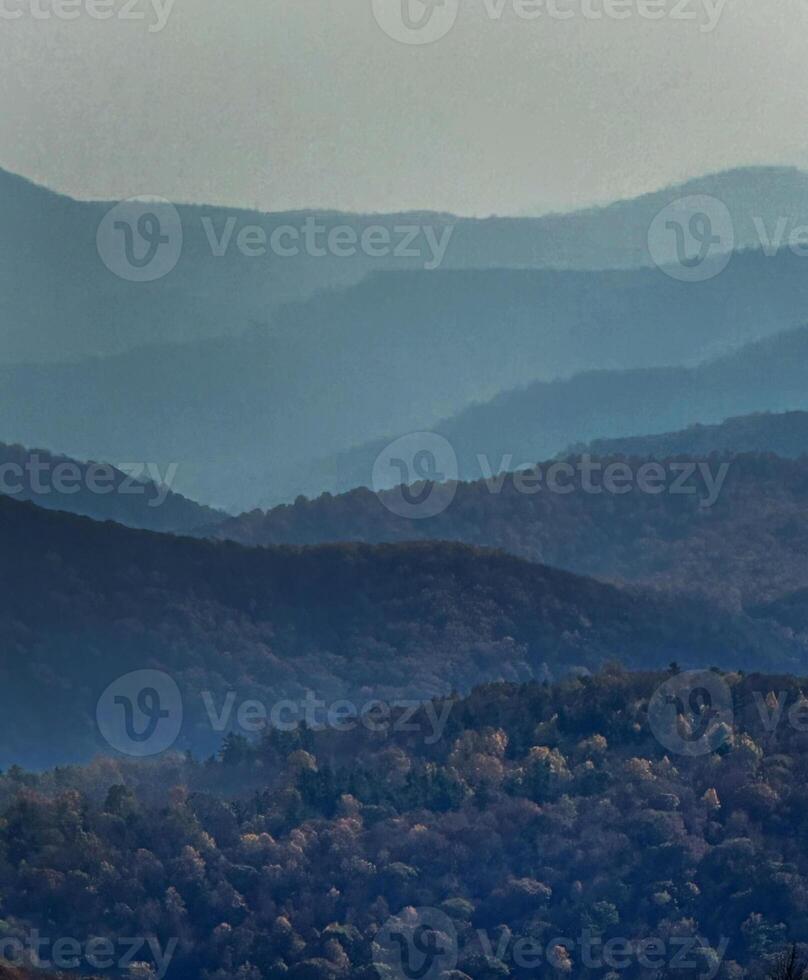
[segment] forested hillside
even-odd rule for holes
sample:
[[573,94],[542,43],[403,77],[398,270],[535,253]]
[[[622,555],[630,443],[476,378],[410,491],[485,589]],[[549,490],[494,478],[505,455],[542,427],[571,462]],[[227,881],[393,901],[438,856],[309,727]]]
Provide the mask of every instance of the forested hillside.
[[771,970],[780,949],[808,935],[808,734],[788,721],[784,709],[799,705],[805,681],[765,675],[713,674],[708,684],[726,692],[729,713],[705,752],[680,756],[659,742],[650,710],[661,686],[680,683],[673,673],[626,673],[616,668],[595,677],[548,685],[499,685],[479,689],[465,700],[452,700],[444,736],[430,745],[415,733],[268,732],[255,742],[231,737],[218,760],[202,763],[175,756],[150,764],[101,760],[88,767],[30,776],[17,768],[0,778],[0,861],[7,935],[25,937],[36,927],[64,936],[139,937],[143,948],[156,950],[168,980],[367,980],[405,975],[384,967],[396,949],[390,931],[427,927],[440,931],[446,980],[536,977],[536,969],[580,979],[611,967],[631,979],[649,975],[647,961],[673,975],[759,980]]
[[[377,495],[364,488],[336,497],[329,495],[264,512],[252,512],[210,529],[208,533],[254,545],[311,544],[342,541],[389,542],[440,539],[503,549],[523,558],[606,579],[647,584],[676,591],[707,594],[735,609],[808,586],[808,569],[804,559],[808,546],[808,459],[784,460],[770,454],[708,457],[700,460],[685,456],[662,460],[666,479],[662,492],[647,493],[636,479],[649,461],[624,457],[600,458],[592,482],[598,493],[585,492],[581,482],[562,480],[573,492],[558,493],[530,479],[512,475],[495,480],[459,484],[448,507],[436,517],[414,520],[395,514],[393,492]],[[615,464],[634,477],[629,492],[606,492],[603,474]],[[689,473],[679,492],[673,492],[676,482]],[[557,460],[539,466],[545,476]],[[708,507],[711,490],[708,480],[713,480],[713,504]]]
[[633,593],[508,556],[453,544],[357,545],[304,549],[256,549],[134,531],[0,499],[0,764],[42,765],[85,757],[102,747],[95,722],[96,704],[107,686],[129,672],[152,668],[167,673],[177,684],[186,709],[176,746],[206,749],[219,743],[202,696],[206,691],[219,707],[230,692],[241,702],[253,698],[270,705],[283,698],[302,699],[309,690],[324,700],[421,698],[465,690],[482,681],[557,676],[617,658],[628,666],[680,664],[797,670],[806,658],[802,645],[765,623],[717,610],[702,602]]

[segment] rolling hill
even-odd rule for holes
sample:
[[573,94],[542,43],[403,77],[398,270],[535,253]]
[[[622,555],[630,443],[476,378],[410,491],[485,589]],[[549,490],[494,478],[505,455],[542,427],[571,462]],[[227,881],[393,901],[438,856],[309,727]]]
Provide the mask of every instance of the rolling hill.
[[[184,343],[239,334],[254,323],[269,323],[282,305],[310,298],[319,290],[354,285],[373,271],[432,268],[434,252],[422,235],[403,253],[371,256],[372,249],[355,249],[352,254],[331,254],[321,244],[334,228],[350,228],[359,238],[369,228],[384,228],[402,245],[401,227],[429,227],[439,240],[448,229],[454,229],[441,265],[445,269],[526,268],[623,269],[652,264],[646,236],[654,216],[674,199],[708,193],[725,202],[735,224],[735,240],[722,247],[759,248],[762,240],[754,219],[761,220],[770,241],[782,215],[794,219],[785,232],[808,220],[808,175],[794,169],[758,167],[711,175],[632,200],[574,213],[532,218],[465,219],[443,214],[356,215],[307,211],[268,214],[209,206],[177,206],[183,244],[175,269],[153,282],[129,282],[117,277],[100,261],[95,234],[111,205],[107,202],[77,202],[0,170],[0,362],[51,362],[117,354],[151,343]],[[278,228],[291,227],[299,232],[309,223],[323,228],[314,248],[297,249],[298,254],[254,254],[249,228],[260,228],[270,242]],[[657,261],[675,261],[675,240],[658,243]],[[159,194],[159,188],[133,188],[133,193]]]
[[18,445],[0,444],[0,493],[19,501],[28,501],[46,509],[68,512],[100,521],[114,521],[133,528],[163,532],[186,533],[224,519],[225,515],[211,508],[200,505],[170,490],[168,484],[173,477],[171,471],[160,475],[164,480],[150,479],[145,467],[139,464],[126,472],[112,466],[90,462],[80,462],[42,450],[30,450]]
[[[806,408],[804,383],[791,384],[800,362],[772,363],[765,372],[730,360],[702,369],[634,370],[688,363],[801,324],[808,308],[806,261],[788,252],[771,257],[745,252],[721,275],[706,283],[678,283],[657,270],[599,272],[511,270],[380,273],[355,286],[279,310],[271,328],[257,328],[240,337],[149,348],[73,364],[0,366],[0,440],[56,447],[75,458],[136,459],[179,468],[176,489],[193,498],[234,512],[366,484],[376,451],[334,458],[368,442],[435,426],[457,446],[467,477],[479,451],[529,462],[559,452],[573,442],[716,421],[741,412]],[[635,373],[614,375],[604,365]]]
[[[808,587],[808,571],[804,559],[808,545],[808,457],[793,462],[768,454],[706,457],[701,464],[710,467],[711,479],[719,480],[722,465],[728,467],[713,507],[702,506],[710,493],[706,482],[696,474],[686,481],[695,493],[646,493],[635,483],[630,493],[586,493],[579,484],[573,493],[553,493],[545,486],[527,493],[517,478],[459,484],[448,508],[433,518],[414,520],[396,515],[385,502],[395,503],[393,492],[377,495],[366,489],[277,508],[267,513],[256,511],[225,522],[207,533],[252,545],[313,544],[344,541],[397,542],[438,539],[503,549],[519,557],[602,579],[652,586],[681,593],[699,593],[738,610]],[[665,463],[690,467],[698,457],[679,456]],[[630,469],[636,474],[645,460],[635,459]],[[603,486],[602,472],[593,478],[593,486]],[[676,477],[672,472],[666,486],[671,491]]]
[[[537,382],[474,406],[430,428],[449,442],[458,459],[458,474],[462,480],[476,480],[489,472],[513,470],[603,438],[634,437],[641,433],[680,429],[697,423],[716,424],[732,416],[763,412],[784,413],[808,408],[808,328],[799,328],[745,346],[736,351],[692,367],[664,367],[625,371],[594,371],[551,382]],[[323,462],[318,470],[338,492],[372,484],[374,461],[396,433]]]
[[324,701],[347,698],[361,705],[373,698],[419,698],[465,690],[485,680],[542,678],[619,659],[628,666],[683,664],[792,669],[804,666],[804,649],[765,624],[714,609],[700,602],[634,593],[506,556],[450,544],[431,543],[374,548],[360,545],[311,549],[253,549],[131,530],[0,498],[0,765],[42,766],[86,757],[103,747],[94,720],[99,697],[111,683],[135,670],[158,670],[174,679],[184,706],[184,723],[174,747],[213,752],[220,745],[224,731],[214,729],[205,708],[205,691],[218,707],[231,695],[240,703],[251,698],[271,706],[281,698],[302,699],[308,690]]
[[715,425],[694,424],[683,430],[645,436],[634,436],[621,439],[597,439],[587,446],[574,446],[575,452],[587,452],[596,456],[610,456],[621,455],[641,457],[666,457],[683,454],[705,456],[715,452],[726,453],[770,452],[786,458],[796,458],[808,454],[808,412],[796,411],[783,413],[763,412],[731,418]]

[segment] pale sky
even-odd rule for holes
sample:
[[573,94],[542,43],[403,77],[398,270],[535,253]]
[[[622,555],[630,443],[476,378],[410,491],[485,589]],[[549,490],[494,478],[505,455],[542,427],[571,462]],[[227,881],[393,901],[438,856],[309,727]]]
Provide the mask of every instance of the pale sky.
[[[115,199],[139,195],[272,209],[319,206],[374,211],[425,208],[475,214],[536,212],[622,198],[703,173],[751,163],[808,164],[808,2],[804,0],[727,0],[714,31],[703,31],[716,0],[556,0],[556,10],[575,11],[570,19],[521,20],[508,0],[498,21],[487,12],[501,0],[463,0],[451,31],[433,44],[407,45],[389,37],[373,14],[374,1],[394,16],[403,0],[176,0],[162,31],[154,8],[171,0],[0,0],[0,166],[77,197]],[[627,20],[583,16],[611,1],[631,10]],[[654,22],[639,15],[640,4],[668,5],[665,19]],[[65,2],[74,20],[41,17],[53,2]],[[678,2],[697,20],[675,20],[670,14]],[[126,4],[143,20],[120,19]],[[412,16],[425,13],[421,0],[411,0]],[[113,14],[110,20],[96,19],[101,9]]]

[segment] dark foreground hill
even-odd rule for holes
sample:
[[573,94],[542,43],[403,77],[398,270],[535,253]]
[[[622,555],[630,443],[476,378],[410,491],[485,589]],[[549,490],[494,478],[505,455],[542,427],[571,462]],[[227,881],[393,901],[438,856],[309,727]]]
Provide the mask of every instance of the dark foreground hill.
[[804,662],[802,647],[761,624],[690,601],[622,592],[613,587],[496,553],[437,543],[391,546],[335,546],[316,549],[259,549],[138,532],[0,499],[0,767],[16,762],[32,765],[78,758],[105,746],[96,727],[95,707],[110,683],[118,683],[102,706],[126,730],[125,751],[138,751],[140,736],[161,722],[160,690],[118,678],[148,668],[166,673],[178,687],[183,726],[168,743],[204,751],[222,740],[209,711],[220,717],[230,692],[231,709],[252,698],[270,707],[282,699],[303,700],[309,691],[322,701],[419,698],[467,689],[485,680],[543,678],[617,659],[631,667],[670,663],[792,669]]
[[[503,549],[520,557],[603,579],[646,584],[682,592],[699,592],[734,608],[774,598],[808,585],[808,458],[787,461],[770,454],[665,459],[663,492],[648,493],[638,480],[649,460],[631,458],[627,467],[634,481],[628,493],[605,492],[605,470],[617,464],[625,471],[624,457],[600,459],[600,474],[590,478],[598,493],[585,492],[583,478],[574,483],[565,476],[558,485],[571,485],[574,491],[559,493],[511,475],[497,480],[460,483],[446,509],[434,518],[411,520],[391,512],[399,496],[395,490],[378,495],[363,488],[338,497],[327,496],[268,511],[248,513],[209,530],[214,535],[252,545],[313,544],[342,541],[387,542],[440,539]],[[546,478],[556,460],[539,467]],[[679,493],[675,483],[690,472]]]
[[703,750],[682,756],[654,713],[667,691],[688,691],[687,677],[614,671],[557,685],[499,685],[478,689],[470,697],[433,706],[447,721],[440,740],[423,739],[426,712],[415,718],[414,732],[272,732],[256,742],[230,739],[219,761],[202,764],[176,756],[152,765],[104,761],[37,777],[16,770],[0,778],[0,848],[7,934],[107,938],[116,959],[136,941],[138,955],[168,980],[390,980],[411,975],[416,951],[433,947],[436,980],[524,980],[543,975],[580,979],[608,974],[637,980],[650,976],[762,980],[772,973],[779,953],[808,934],[808,734],[788,721],[788,712],[804,701],[805,679],[711,674],[698,682],[725,698],[716,717],[715,704],[687,702],[678,709],[706,738]]
[[169,489],[168,484],[176,475],[171,469],[159,474],[160,480],[149,479],[149,463],[136,463],[127,474],[112,465],[89,462],[80,462],[42,450],[30,450],[21,446],[0,443],[0,493],[19,501],[29,501],[46,509],[63,511],[103,521],[111,520],[133,528],[165,532],[186,533],[224,518],[222,513],[199,504]]

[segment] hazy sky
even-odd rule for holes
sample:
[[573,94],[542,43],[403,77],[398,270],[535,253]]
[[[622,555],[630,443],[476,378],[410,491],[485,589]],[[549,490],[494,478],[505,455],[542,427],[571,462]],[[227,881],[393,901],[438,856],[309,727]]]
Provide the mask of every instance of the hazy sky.
[[[0,0],[0,165],[77,197],[121,198],[140,194],[275,209],[308,205],[370,210],[430,208],[477,214],[535,211],[608,200],[656,188],[677,179],[746,163],[793,163],[808,166],[808,2],[804,0],[727,0],[716,29],[705,31],[715,0],[552,0],[564,21],[544,10],[537,20],[520,19],[509,0],[463,0],[449,34],[429,44],[407,45],[388,36],[377,21],[400,17],[400,0],[176,0],[163,30],[155,8],[171,0],[67,0],[59,18],[48,6],[56,0]],[[438,30],[458,0],[444,0],[451,6],[435,10],[426,30]],[[647,20],[644,13],[668,4],[663,20]],[[625,20],[604,16],[604,3],[615,5]],[[426,13],[420,0],[410,0],[412,18]],[[143,20],[122,20],[126,4]],[[488,13],[504,4],[499,21]]]

